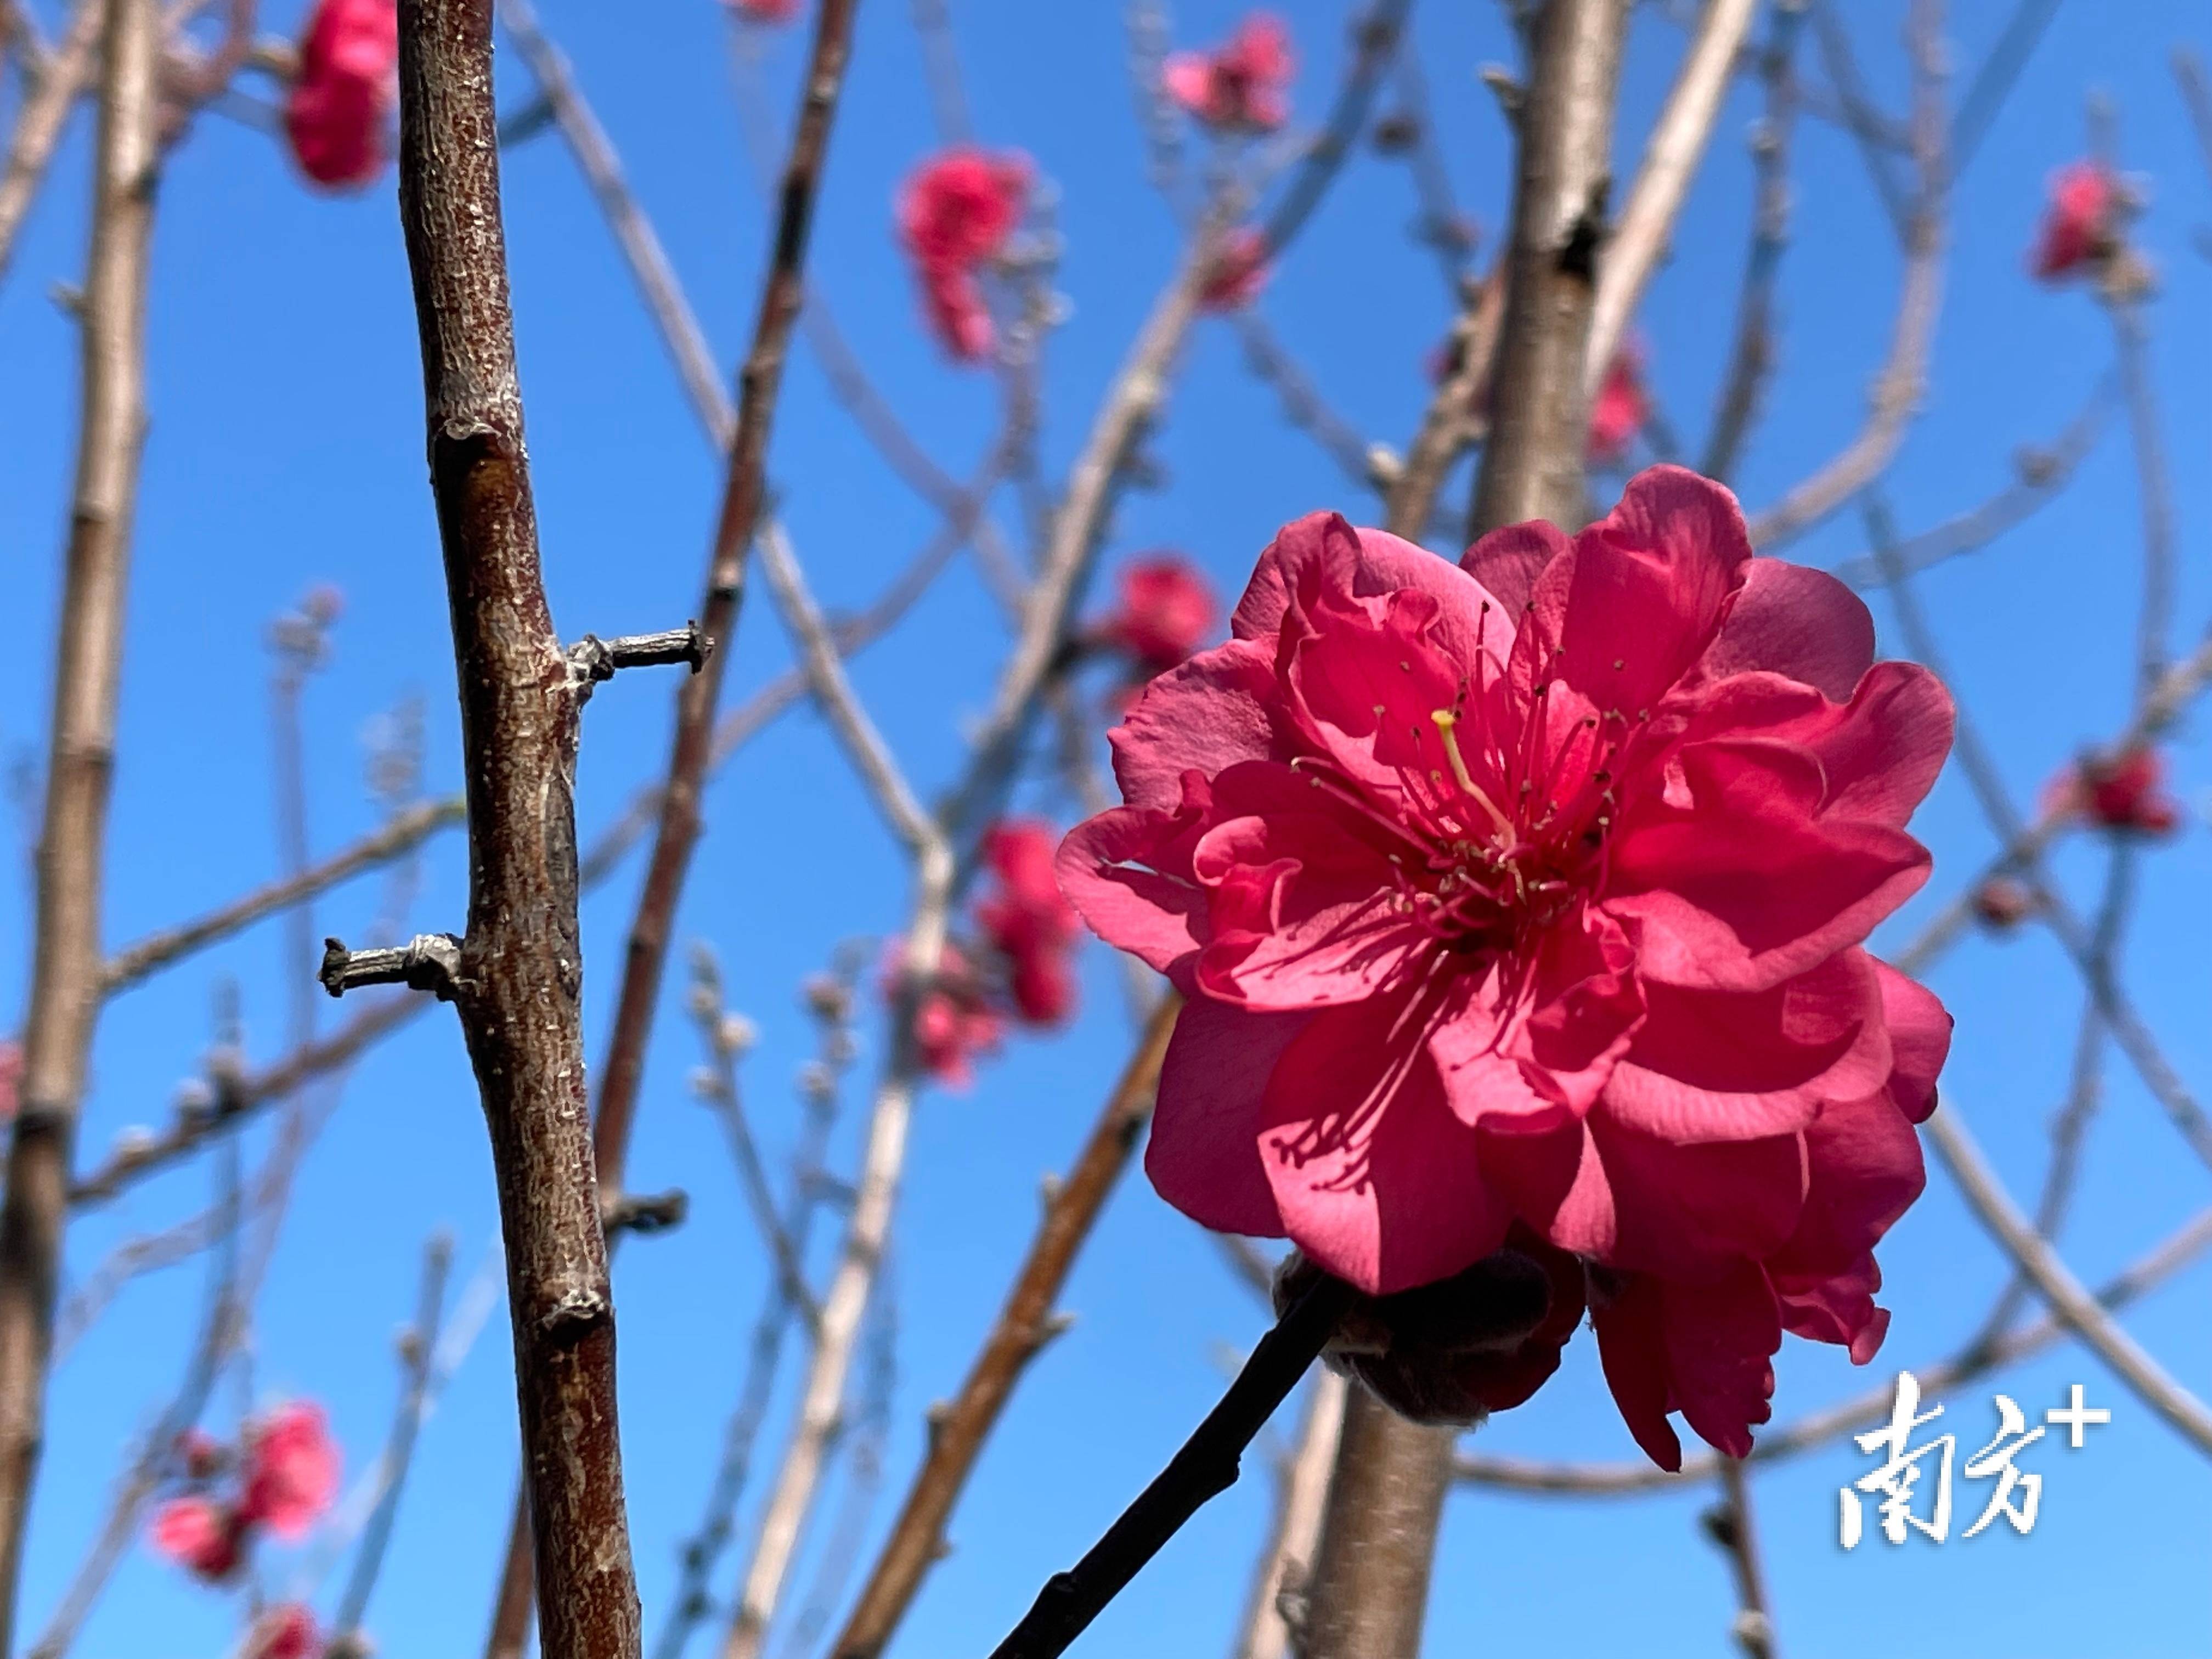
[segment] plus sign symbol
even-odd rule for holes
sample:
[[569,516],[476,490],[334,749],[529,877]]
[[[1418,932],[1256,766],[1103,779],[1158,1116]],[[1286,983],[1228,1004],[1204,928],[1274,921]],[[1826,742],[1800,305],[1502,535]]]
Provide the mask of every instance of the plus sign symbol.
[[2087,1426],[2109,1425],[2112,1413],[2106,1408],[2090,1408],[2085,1406],[2083,1385],[2071,1384],[2069,1403],[2065,1407],[2051,1409],[2045,1412],[2045,1424],[2064,1427],[2068,1431],[2069,1449],[2078,1449],[2083,1446],[2083,1431]]

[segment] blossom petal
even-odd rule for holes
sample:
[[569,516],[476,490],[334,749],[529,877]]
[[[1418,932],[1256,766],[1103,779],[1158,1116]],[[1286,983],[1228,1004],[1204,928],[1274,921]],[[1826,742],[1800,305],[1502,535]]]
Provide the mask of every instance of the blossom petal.
[[1890,1097],[1909,1121],[1916,1124],[1924,1121],[1936,1107],[1936,1079],[1948,1055],[1954,1022],[1933,993],[1888,964],[1876,960],[1875,965],[1881,992],[1895,1060],[1888,1087]]
[[1835,702],[1845,702],[1874,660],[1875,637],[1873,620],[1864,603],[1842,582],[1827,573],[1772,558],[1753,557],[1745,568],[1743,586],[1698,666],[1702,675],[1716,679],[1754,670],[1774,672],[1819,690]]
[[1145,1166],[1155,1188],[1167,1202],[1206,1227],[1255,1236],[1282,1237],[1285,1230],[1261,1156],[1262,1102],[1267,1078],[1278,1059],[1310,1022],[1309,1016],[1251,1013],[1199,997],[1184,1004],[1164,1060]]
[[1613,1206],[1614,1236],[1605,1258],[1611,1266],[1686,1279],[1707,1278],[1736,1259],[1761,1260],[1790,1238],[1801,1218],[1806,1187],[1805,1155],[1799,1135],[1788,1134],[1739,1141],[1680,1146],[1617,1123],[1602,1107],[1586,1120]]
[[1459,564],[1498,602],[1509,620],[1516,624],[1528,605],[1538,577],[1547,565],[1573,547],[1571,538],[1551,522],[1540,520],[1504,526],[1483,536],[1463,554]]
[[1605,1378],[1633,1438],[1657,1466],[1672,1472],[1680,1470],[1682,1458],[1680,1440],[1668,1419],[1672,1400],[1660,1288],[1656,1280],[1637,1277],[1609,1301],[1593,1300],[1592,1318]]
[[1461,672],[1472,671],[1480,648],[1496,665],[1504,663],[1516,620],[1471,574],[1425,548],[1378,530],[1352,527],[1338,514],[1322,511],[1285,525],[1261,557],[1231,620],[1232,634],[1241,639],[1274,641],[1295,599],[1312,582],[1326,592],[1362,599],[1379,598],[1408,589],[1429,594],[1439,603],[1433,637]]
[[1288,1235],[1317,1263],[1370,1294],[1388,1294],[1453,1275],[1501,1246],[1512,1217],[1481,1176],[1476,1133],[1453,1117],[1426,1048],[1395,1030],[1408,1011],[1403,996],[1384,997],[1315,1014],[1275,1063],[1267,1085],[1262,1141],[1267,1175]]
[[1650,982],[1644,988],[1648,1014],[1626,1055],[1605,1087],[1605,1109],[1617,1121],[1681,1145],[1796,1133],[1813,1121],[1826,1100],[1869,1092],[1887,1081],[1893,1062],[1880,985],[1870,957],[1850,949],[1780,986],[1757,992],[1720,991]]
[[1883,825],[1816,817],[1823,780],[1819,764],[1802,750],[1785,744],[1729,741],[1692,744],[1679,758],[1690,805],[1653,799],[1634,805],[1613,842],[1607,911],[1627,921],[1639,945],[1638,974],[1678,985],[1741,990],[1764,989],[1808,970],[1846,946],[1857,943],[1925,881],[1930,861],[1927,851],[1904,832]]
[[1631,720],[1656,705],[1708,650],[1751,557],[1740,508],[1726,489],[1681,468],[1658,465],[1632,479],[1614,512],[1582,532],[1571,550],[1547,564],[1532,591],[1530,615],[1516,638],[1513,662],[1514,684],[1528,691],[1554,678],[1581,693],[1601,712],[1618,711]]
[[1273,647],[1234,639],[1222,647],[1199,653],[1151,681],[1120,726],[1109,733],[1115,775],[1127,805],[1170,810],[1181,805],[1183,775],[1194,769],[1209,778],[1242,760],[1290,758],[1291,751],[1278,732],[1277,698]]
[[1774,1381],[1771,1358],[1781,1344],[1780,1310],[1764,1271],[1747,1261],[1713,1282],[1692,1285],[1666,1284],[1662,1290],[1662,1320],[1668,1369],[1678,1408],[1691,1427],[1710,1443],[1733,1458],[1747,1457],[1753,1446],[1750,1427],[1769,1419]]

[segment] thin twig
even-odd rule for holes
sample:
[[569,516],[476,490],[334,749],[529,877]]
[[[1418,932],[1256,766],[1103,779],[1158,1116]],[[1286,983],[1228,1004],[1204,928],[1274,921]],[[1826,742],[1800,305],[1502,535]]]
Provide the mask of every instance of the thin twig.
[[415,1320],[399,1340],[404,1382],[380,1465],[381,1492],[356,1554],[354,1566],[332,1620],[328,1651],[331,1656],[367,1655],[370,1650],[359,1632],[368,1604],[381,1571],[416,1441],[428,1403],[433,1361],[439,1339],[446,1280],[451,1264],[453,1240],[441,1231],[426,1247]]
[[719,453],[729,447],[736,419],[717,362],[651,222],[639,208],[623,173],[618,156],[576,84],[565,56],[545,37],[527,0],[498,0],[498,15],[535,81],[568,149],[623,252],[689,398]]
[[1778,359],[1773,319],[1773,295],[1790,223],[1790,149],[1800,104],[1792,65],[1809,0],[1778,0],[1759,65],[1765,85],[1765,110],[1751,139],[1755,179],[1752,236],[1740,292],[1731,352],[1698,471],[1723,482],[1732,476]]
[[1200,1506],[1236,1482],[1242,1453],[1316,1358],[1353,1300],[1349,1285],[1323,1274],[1303,1293],[1260,1341],[1225,1394],[1164,1468],[1071,1571],[1053,1576],[1015,1629],[993,1651],[992,1659],[1055,1659]]
[[744,1195],[787,1297],[811,1326],[818,1322],[819,1312],[806,1282],[801,1249],[781,1219],[746,1115],[738,1079],[737,1062],[746,1042],[726,1006],[720,971],[712,951],[702,945],[693,947],[690,1005],[708,1059],[698,1091],[708,1102],[724,1127]]
[[1706,0],[1696,33],[1685,52],[1677,76],[1643,152],[1637,174],[1601,259],[1583,366],[1583,396],[1594,397],[1646,285],[1669,244],[1673,228],[1711,135],[1739,52],[1757,9],[1757,0]]
[[267,916],[282,912],[358,874],[407,854],[438,832],[465,821],[465,804],[457,797],[419,805],[398,814],[385,825],[316,867],[267,884],[208,915],[148,937],[115,953],[106,961],[104,989],[111,996],[185,956],[239,932]]
[[941,1554],[945,1525],[978,1456],[1028,1365],[1054,1334],[1053,1310],[1079,1252],[1133,1153],[1152,1109],[1159,1070],[1179,1007],[1179,999],[1170,994],[1155,1011],[1133,1056],[1108,1098],[1069,1176],[1054,1186],[1027,1254],[999,1314],[956,1396],[932,1412],[928,1449],[861,1594],[830,1651],[835,1659],[877,1659],[889,1644],[929,1568]]
[[106,0],[76,0],[69,26],[58,47],[49,55],[37,84],[27,90],[19,106],[4,168],[0,173],[0,278],[4,278],[19,232],[41,184],[70,111],[96,71]]
[[2137,301],[2117,295],[2107,301],[2115,336],[2119,374],[2136,462],[2143,555],[2143,586],[2139,616],[2136,655],[2138,696],[2148,695],[2165,670],[2176,564],[2172,495],[2150,376],[2148,331]]
[[1402,45],[1411,0],[1377,0],[1350,25],[1353,44],[1352,56],[1320,133],[1308,143],[1302,161],[1262,224],[1262,245],[1268,260],[1281,255],[1304,227],[1364,132],[1384,73]]
[[[653,1650],[654,1659],[678,1659],[711,1608],[706,1590],[718,1558],[731,1537],[734,1511],[750,1473],[752,1452],[771,1402],[785,1339],[799,1316],[799,1306],[783,1274],[772,1275],[749,1340],[745,1369],[701,1522],[679,1551],[680,1577]],[[779,1229],[791,1242],[793,1256],[803,1259],[825,1195],[820,1169],[837,1115],[841,1081],[855,1052],[850,1028],[858,956],[849,954],[810,989],[809,1005],[819,1024],[817,1061],[802,1077],[805,1121],[793,1158]]]
[[771,521],[762,529],[758,550],[769,588],[786,623],[794,635],[815,701],[888,825],[915,857],[923,857],[939,837],[939,830],[911,788],[846,673],[830,628],[807,588],[796,556],[780,524]]
[[1978,1219],[2059,1318],[2094,1352],[2144,1403],[2200,1450],[2212,1455],[2212,1410],[2177,1382],[2100,1306],[2016,1208],[1947,1096],[1921,1130],[1938,1152]]
[[1729,1632],[1746,1659],[1776,1659],[1777,1651],[1743,1461],[1723,1455],[1719,1458],[1723,1501],[1701,1517],[1705,1531],[1729,1556],[1739,1606]]
[[[2101,436],[2116,397],[2113,377],[2101,377],[2078,413],[2050,444],[2022,447],[2015,455],[2015,479],[1974,507],[1918,533],[1896,541],[1894,550],[1897,567],[1907,575],[1916,575],[1945,562],[1985,547],[2057,496]],[[1847,560],[1834,568],[1838,578],[1862,588],[1879,586],[1883,580],[1879,562],[1870,556]]]
[[337,1030],[294,1050],[261,1072],[234,1078],[211,1076],[205,1089],[190,1092],[179,1103],[170,1127],[156,1135],[122,1139],[102,1164],[72,1183],[67,1194],[71,1207],[107,1202],[137,1181],[190,1155],[216,1133],[256,1109],[284,1099],[312,1080],[349,1064],[375,1042],[431,1005],[428,999],[416,994],[394,994],[368,1000]]
[[81,311],[82,383],[75,481],[58,621],[46,796],[37,864],[34,936],[20,1092],[0,1212],[0,1653],[11,1652],[32,1485],[41,1448],[68,1183],[102,986],[101,904],[131,529],[145,427],[144,349],[147,268],[157,170],[159,16],[154,0],[105,0],[100,120],[89,252]]

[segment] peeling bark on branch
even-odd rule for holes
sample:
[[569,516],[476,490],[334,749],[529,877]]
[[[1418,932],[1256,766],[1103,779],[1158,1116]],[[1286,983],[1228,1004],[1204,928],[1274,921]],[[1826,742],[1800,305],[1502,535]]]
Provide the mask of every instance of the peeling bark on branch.
[[489,1128],[506,1250],[526,1473],[534,1528],[539,1613],[545,1659],[632,1659],[640,1650],[639,1611],[628,1539],[616,1408],[614,1318],[587,1129],[580,1016],[581,963],[572,792],[582,695],[554,629],[542,585],[507,291],[491,80],[491,0],[402,0],[400,200],[423,354],[429,468],[446,567],[462,719],[471,853],[470,916],[448,976]]

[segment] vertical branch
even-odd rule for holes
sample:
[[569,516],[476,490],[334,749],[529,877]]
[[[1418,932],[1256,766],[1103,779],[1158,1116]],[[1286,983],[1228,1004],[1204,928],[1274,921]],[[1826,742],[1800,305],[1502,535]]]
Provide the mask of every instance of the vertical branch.
[[[1614,98],[1628,12],[1622,0],[1552,0],[1537,22],[1530,87],[1522,117],[1511,239],[1499,265],[1506,292],[1495,363],[1493,417],[1477,477],[1469,535],[1534,517],[1571,526],[1580,520],[1587,405],[1583,374],[1604,234]],[[1413,1659],[1419,1649],[1429,1577],[1449,1472],[1453,1431],[1405,1421],[1357,1389],[1348,1406],[1313,1572],[1302,1659]]]
[[1305,1625],[1307,1568],[1314,1559],[1350,1386],[1341,1375],[1325,1368],[1317,1373],[1297,1447],[1282,1474],[1274,1529],[1255,1572],[1236,1659],[1290,1659]]
[[1736,1588],[1738,1609],[1730,1632],[1746,1659],[1776,1659],[1776,1645],[1748,1491],[1747,1479],[1741,1460],[1722,1455],[1718,1459],[1723,1500],[1701,1518],[1707,1534],[1728,1554]]
[[[700,831],[702,792],[712,757],[714,720],[743,598],[746,557],[763,504],[767,446],[793,327],[803,300],[803,272],[816,192],[849,55],[857,0],[821,0],[796,127],[778,194],[774,240],[750,351],[740,370],[737,418],[698,617],[704,633],[723,645],[678,690],[675,730],[648,866],[633,918],[592,1133],[592,1153],[599,1180],[613,1191],[623,1185],[629,1136],[676,913]],[[486,1651],[488,1659],[520,1659],[527,1633],[528,1519],[519,1496]]]
[[1588,400],[1583,386],[1586,349],[1594,308],[1610,189],[1609,149],[1626,15],[1620,0],[1564,0],[1546,9],[1539,22],[1532,82],[1522,113],[1510,245],[1504,252],[1505,305],[1493,380],[1497,410],[1477,477],[1469,539],[1498,526],[1540,518],[1571,526],[1582,507]]
[[[1572,521],[1580,509],[1586,400],[1582,383],[1605,210],[1613,100],[1626,15],[1616,0],[1557,0],[1544,14],[1536,46],[1534,83],[1524,114],[1512,237],[1501,271],[1506,298],[1494,369],[1497,412],[1478,478],[1472,534],[1525,518]],[[1417,1651],[1449,1459],[1451,1432],[1403,1422],[1370,1398],[1356,1393],[1349,1401],[1312,1577],[1303,1652],[1310,1659],[1409,1659]]]
[[1706,0],[1704,15],[1650,139],[1601,268],[1584,360],[1584,395],[1594,395],[1650,276],[1667,249],[1671,229],[1710,138],[1757,7],[1755,0]]
[[500,198],[489,0],[404,0],[400,9],[400,201],[423,357],[428,459],[450,599],[467,784],[471,866],[469,918],[448,984],[474,1067],[490,1135],[506,1253],[526,1474],[535,1534],[539,1613],[545,1659],[635,1659],[640,1619],[628,1537],[617,1416],[614,1316],[586,1123],[573,781],[582,695],[555,633],[544,592],[515,366]]
[[2128,295],[2113,295],[2108,303],[2115,332],[2118,368],[2137,468],[2143,551],[2143,588],[2139,616],[2136,660],[2138,699],[2148,696],[2159,683],[2166,666],[2175,568],[2172,505],[2149,370],[2148,335],[2138,300]]
[[156,158],[159,15],[155,0],[106,0],[93,222],[82,316],[82,390],[76,476],[58,635],[46,791],[37,860],[34,944],[20,1096],[0,1218],[0,1652],[9,1652],[28,1504],[40,1448],[69,1173],[102,984],[100,907],[131,533],[143,442],[145,297]]
[[382,1488],[359,1547],[333,1623],[327,1652],[331,1659],[368,1659],[373,1650],[359,1633],[369,1599],[380,1572],[416,1443],[428,1404],[453,1245],[451,1237],[441,1231],[426,1248],[415,1321],[401,1339],[404,1384],[381,1464]]

